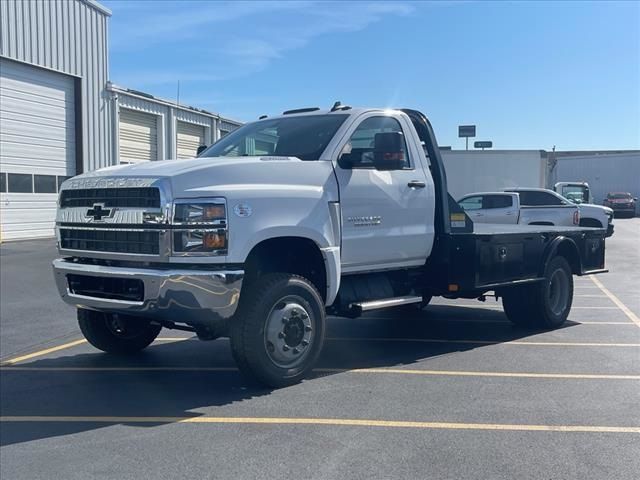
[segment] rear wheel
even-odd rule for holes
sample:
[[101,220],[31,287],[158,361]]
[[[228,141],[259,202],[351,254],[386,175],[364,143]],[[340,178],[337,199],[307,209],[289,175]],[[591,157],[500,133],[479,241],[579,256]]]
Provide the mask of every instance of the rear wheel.
[[160,332],[162,327],[158,325],[153,325],[146,319],[123,315],[111,314],[78,308],[77,315],[79,326],[84,336],[91,345],[105,352],[119,354],[129,354],[137,352],[145,348],[153,342]]
[[308,374],[315,364],[323,345],[325,328],[325,316],[324,303],[316,288],[309,280],[296,275],[281,273],[265,274],[259,278],[243,292],[238,312],[231,321],[231,344],[233,356],[241,371],[250,378],[271,387],[283,387],[299,382]]
[[571,269],[565,258],[561,256],[557,256],[550,260],[545,269],[545,279],[541,282],[513,287],[505,291],[503,295],[503,304],[505,313],[511,322],[517,325],[536,328],[553,329],[561,326],[566,320],[571,308],[573,296],[573,281]]

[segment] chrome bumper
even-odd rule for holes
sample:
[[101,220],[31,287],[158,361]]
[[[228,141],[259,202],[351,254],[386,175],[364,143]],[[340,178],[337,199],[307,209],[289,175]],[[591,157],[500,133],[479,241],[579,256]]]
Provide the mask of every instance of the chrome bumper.
[[[151,318],[195,325],[212,326],[233,316],[237,308],[244,274],[244,270],[213,270],[207,271],[187,269],[175,269],[167,270],[140,268],[113,267],[70,262],[63,259],[56,259],[53,263],[54,276],[59,293],[65,302],[74,306],[98,310],[144,316]],[[76,294],[70,291],[66,274],[84,275],[94,277],[108,277],[141,280],[144,286],[143,301],[133,301],[95,297]]]

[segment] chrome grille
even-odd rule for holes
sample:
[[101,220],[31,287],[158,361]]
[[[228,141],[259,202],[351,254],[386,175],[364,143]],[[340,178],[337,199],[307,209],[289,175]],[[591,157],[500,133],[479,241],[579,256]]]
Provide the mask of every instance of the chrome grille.
[[85,207],[91,207],[95,204],[102,204],[106,207],[139,208],[160,208],[160,189],[153,187],[141,187],[139,188],[106,188],[84,189],[62,190],[60,197],[60,208]]
[[100,229],[84,229],[60,228],[60,245],[62,249],[103,252],[151,255],[158,255],[160,248],[160,231],[146,230]]

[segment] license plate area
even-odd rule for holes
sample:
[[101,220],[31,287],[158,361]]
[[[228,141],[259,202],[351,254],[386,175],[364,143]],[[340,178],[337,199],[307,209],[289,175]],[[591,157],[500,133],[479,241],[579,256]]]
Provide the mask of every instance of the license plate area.
[[76,295],[105,299],[131,301],[142,302],[144,299],[144,284],[142,280],[136,279],[112,277],[100,277],[85,275],[71,274],[67,274],[69,292]]

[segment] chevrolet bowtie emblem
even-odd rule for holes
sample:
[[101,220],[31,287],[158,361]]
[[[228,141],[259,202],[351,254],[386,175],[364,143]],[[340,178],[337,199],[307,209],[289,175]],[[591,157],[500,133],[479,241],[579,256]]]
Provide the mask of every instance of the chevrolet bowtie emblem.
[[90,218],[96,221],[101,221],[105,217],[110,217],[114,209],[105,209],[105,204],[94,204],[92,208],[91,208],[86,212],[85,217]]

